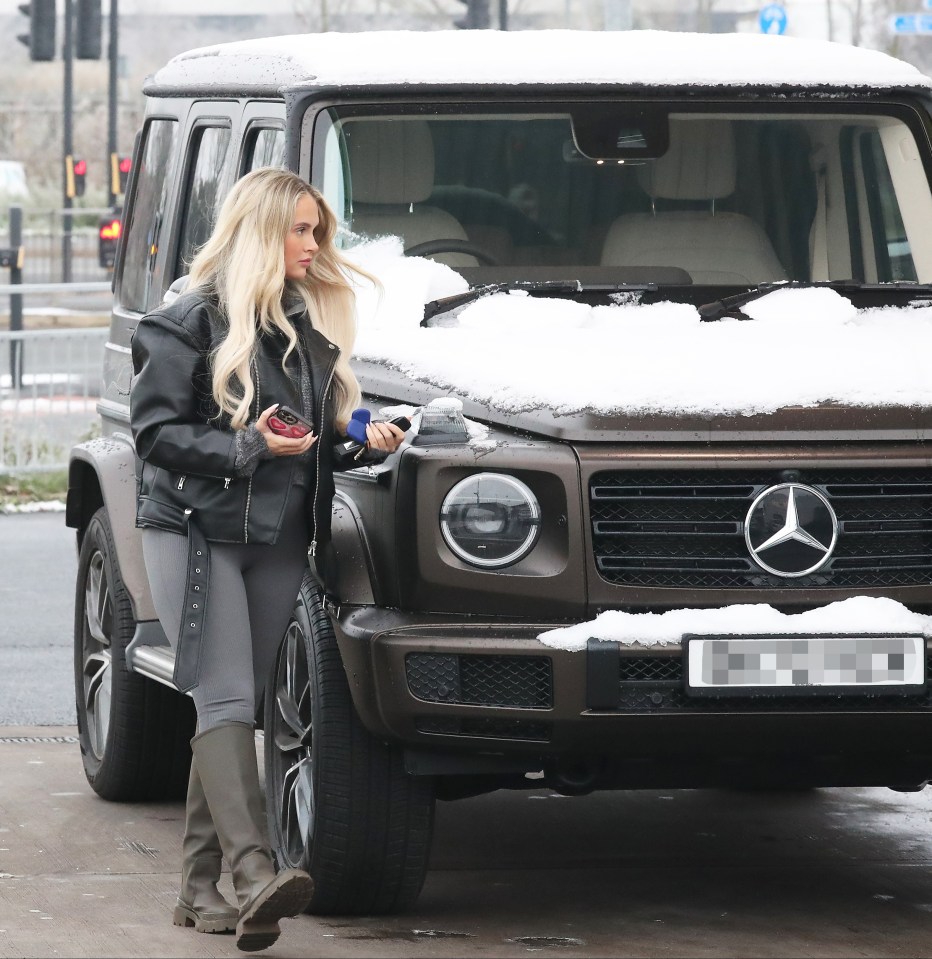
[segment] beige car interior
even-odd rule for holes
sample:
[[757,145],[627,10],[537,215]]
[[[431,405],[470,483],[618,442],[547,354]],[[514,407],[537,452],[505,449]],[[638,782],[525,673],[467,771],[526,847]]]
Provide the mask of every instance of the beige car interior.
[[[427,255],[454,268],[480,268],[483,283],[512,276],[519,265],[523,279],[552,278],[570,266],[574,277],[606,282],[625,269],[627,280],[653,279],[659,282],[747,286],[778,280],[860,277],[869,282],[878,282],[878,266],[865,183],[870,176],[857,150],[851,150],[855,187],[853,196],[846,195],[842,140],[849,121],[801,117],[796,134],[809,133],[803,156],[788,140],[783,155],[799,157],[789,184],[763,164],[756,172],[761,179],[738,183],[737,119],[682,114],[669,117],[669,146],[661,156],[619,168],[621,189],[612,199],[625,211],[603,219],[587,190],[596,181],[579,179],[583,166],[554,188],[591,210],[592,221],[569,242],[517,232],[482,208],[492,198],[500,209],[515,199],[460,181],[447,170],[438,186],[436,182],[434,135],[429,120],[418,118],[348,118],[343,122],[352,232],[372,236],[400,236],[406,250],[434,240],[468,243],[489,257],[478,258],[467,251],[441,251]],[[901,122],[891,118],[863,119],[857,135],[879,132],[883,156],[898,197],[914,198],[900,205],[906,236],[922,280],[932,272],[932,233],[925,227],[932,215],[932,203],[913,137]],[[755,191],[791,189],[796,218],[777,221],[773,243],[763,228],[760,212],[750,215]],[[741,162],[746,177],[756,168],[745,147]],[[861,224],[856,263],[850,223]],[[538,176],[538,194],[551,200]],[[809,240],[801,256],[790,253]],[[774,244],[791,260],[782,263]],[[660,270],[676,271],[682,278],[660,274]],[[800,217],[809,236],[800,235]],[[765,118],[747,115],[748,124]],[[519,166],[511,175],[523,178]]]
[[[763,229],[747,216],[716,209],[716,202],[731,196],[736,186],[736,164],[734,135],[730,121],[721,120],[671,121],[669,149],[663,156],[638,168],[639,183],[652,199],[652,212],[623,214],[611,224],[602,250],[602,265],[660,265],[684,268],[698,284],[747,284],[784,279],[787,275]],[[706,209],[675,209],[675,201],[706,201]]]
[[[352,172],[352,230],[371,236],[395,235],[403,238],[405,250],[428,241],[445,239],[467,241],[467,233],[457,219],[448,212],[425,203],[434,188],[434,147],[427,121],[418,120],[376,121],[347,121],[344,128],[350,168]],[[454,252],[435,254],[433,259],[451,266],[474,266],[478,263],[473,256]]]

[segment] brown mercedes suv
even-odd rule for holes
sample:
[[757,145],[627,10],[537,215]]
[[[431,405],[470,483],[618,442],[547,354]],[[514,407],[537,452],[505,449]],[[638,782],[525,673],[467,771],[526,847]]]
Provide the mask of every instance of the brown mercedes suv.
[[[549,788],[563,792],[646,787],[878,785],[917,789],[932,776],[932,717],[925,614],[932,608],[932,410],[917,371],[932,293],[931,84],[915,69],[875,52],[773,37],[620,33],[330,34],[233,43],[177,56],[146,82],[147,114],[137,139],[115,274],[112,329],[103,360],[102,437],[73,449],[67,515],[80,546],[74,653],[81,751],[90,784],[105,799],[131,801],[184,795],[193,705],[172,686],[173,655],[154,613],[134,519],[136,462],[128,424],[131,329],[160,300],[210,231],[218,204],[237,177],[260,165],[287,165],[319,187],[341,218],[346,249],[389,235],[443,282],[407,312],[406,343],[443,343],[481,309],[504,325],[486,324],[474,372],[494,374],[506,354],[515,378],[482,393],[448,350],[415,369],[378,348],[361,313],[357,373],[372,412],[403,406],[415,422],[404,446],[383,464],[338,475],[332,519],[339,577],[325,589],[308,574],[256,721],[262,729],[270,829],[279,863],[309,868],[317,883],[314,912],[389,912],[412,904],[427,870],[434,802],[501,788]],[[603,348],[582,347],[567,317],[584,308],[604,332]],[[516,301],[523,303],[526,341],[504,331]],[[844,612],[871,597],[871,616]],[[564,324],[548,342],[550,316]],[[759,400],[765,382],[778,399]]]

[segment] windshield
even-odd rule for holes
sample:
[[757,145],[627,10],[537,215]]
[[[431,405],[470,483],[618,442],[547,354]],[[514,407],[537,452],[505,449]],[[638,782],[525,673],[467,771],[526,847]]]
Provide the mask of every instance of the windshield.
[[341,218],[344,248],[375,236],[398,235],[409,253],[430,256],[455,268],[472,283],[575,278],[592,283],[634,282],[745,287],[772,281],[854,280],[869,283],[932,281],[932,199],[919,147],[907,120],[908,109],[877,106],[875,115],[852,109],[771,105],[761,108],[673,108],[670,104],[590,101],[531,105],[421,104],[404,107],[331,107],[316,115],[312,177]]

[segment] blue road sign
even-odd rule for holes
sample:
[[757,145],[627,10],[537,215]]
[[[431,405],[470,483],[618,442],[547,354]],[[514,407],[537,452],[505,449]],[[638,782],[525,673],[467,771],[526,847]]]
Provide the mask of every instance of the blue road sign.
[[932,14],[908,13],[898,13],[892,15],[888,22],[890,32],[897,34],[932,34]]
[[782,34],[786,31],[788,19],[786,10],[782,5],[775,3],[771,3],[762,8],[759,15],[759,21],[761,32],[767,34]]

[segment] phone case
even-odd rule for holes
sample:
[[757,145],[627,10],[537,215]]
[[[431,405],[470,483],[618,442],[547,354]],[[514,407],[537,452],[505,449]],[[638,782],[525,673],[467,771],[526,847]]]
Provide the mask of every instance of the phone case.
[[291,438],[302,438],[312,430],[310,424],[294,411],[288,407],[282,406],[269,417],[268,424],[270,429],[276,434]]

